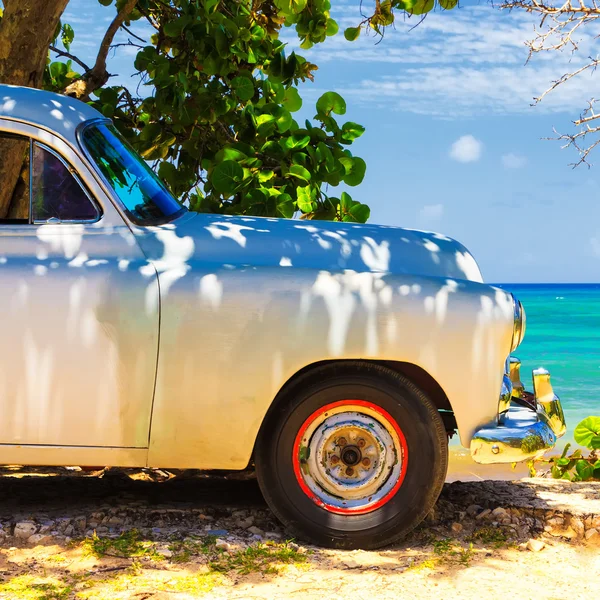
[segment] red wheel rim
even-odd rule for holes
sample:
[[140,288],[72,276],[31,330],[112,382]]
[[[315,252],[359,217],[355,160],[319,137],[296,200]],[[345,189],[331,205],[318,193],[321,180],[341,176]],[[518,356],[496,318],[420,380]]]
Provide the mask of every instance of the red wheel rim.
[[[299,430],[294,442],[292,459],[295,477],[304,494],[320,507],[331,513],[345,515],[357,515],[364,514],[377,510],[389,502],[396,494],[402,485],[406,474],[408,463],[408,450],[405,436],[394,418],[385,410],[373,403],[362,400],[341,400],[324,406],[310,415]],[[337,504],[337,497],[329,493],[322,481],[314,481],[312,476],[305,478],[302,468],[306,471],[309,461],[318,470],[317,457],[310,459],[311,443],[319,429],[328,430],[328,419],[332,423],[335,418],[339,431],[352,433],[353,429],[343,429],[344,419],[353,426],[361,437],[362,442],[370,433],[376,438],[375,431],[386,431],[389,439],[393,440],[396,463],[393,467],[387,466],[391,471],[389,477],[385,479],[380,487],[381,493],[368,495],[361,504],[360,499],[354,499],[350,502],[345,501],[342,495],[340,502],[352,506],[341,506]],[[368,429],[359,422],[364,418],[375,420],[376,424]],[[328,482],[326,474],[321,470],[319,474]],[[385,433],[379,433],[380,438],[387,439]],[[385,456],[389,459],[389,442],[387,443],[388,451]],[[322,456],[325,461],[327,453],[323,451]],[[378,443],[381,447],[381,440],[377,439]],[[374,480],[373,486],[379,482]],[[339,485],[334,491],[339,491]],[[359,425],[355,426],[358,418]]]

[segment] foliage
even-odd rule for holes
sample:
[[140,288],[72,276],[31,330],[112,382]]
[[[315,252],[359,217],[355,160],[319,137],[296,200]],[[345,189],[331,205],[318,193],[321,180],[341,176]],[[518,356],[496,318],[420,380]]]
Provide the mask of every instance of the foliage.
[[[283,27],[294,28],[304,50],[338,33],[338,24],[330,17],[330,0],[139,0],[129,13],[130,0],[98,0],[104,6],[116,6],[119,26],[127,27],[136,21],[143,21],[155,31],[148,42],[132,34],[128,44],[138,49],[135,64],[139,77],[138,86],[103,85],[88,96],[91,74],[103,60],[91,68],[69,52],[75,35],[68,23],[58,26],[51,49],[66,61],[49,62],[43,84],[49,90],[80,93],[105,115],[114,119],[118,128],[169,185],[174,194],[194,210],[230,214],[288,217],[300,214],[303,218],[363,222],[369,218],[369,206],[353,200],[348,192],[329,196],[329,187],[360,185],[366,173],[366,163],[348,149],[364,132],[364,126],[353,122],[337,122],[346,112],[346,101],[336,92],[326,92],[317,101],[314,117],[300,124],[293,116],[304,104],[297,88],[301,81],[313,80],[317,66],[294,52],[288,52],[279,37]],[[394,19],[394,10],[410,16],[424,14],[434,8],[434,0],[391,0],[375,3],[373,14],[365,18],[354,33],[345,30],[346,39],[356,39],[362,28],[368,26],[381,36]],[[448,9],[457,4],[454,0],[441,0],[437,6]],[[87,80],[84,94],[76,85]],[[67,52],[55,48],[59,38]],[[93,80],[106,80],[95,72]],[[101,53],[110,47],[102,43]]]
[[84,552],[93,556],[100,558],[107,556],[122,558],[146,557],[161,561],[162,557],[149,542],[143,542],[140,534],[137,530],[133,529],[124,532],[115,538],[100,538],[94,533],[92,537],[86,538],[83,543]]
[[578,449],[568,455],[571,444],[566,445],[560,458],[550,458],[552,478],[574,481],[600,480],[600,458],[597,452],[600,447],[600,416],[590,416],[579,423],[575,429],[574,434],[575,442],[592,451],[587,456],[583,456],[582,451]]

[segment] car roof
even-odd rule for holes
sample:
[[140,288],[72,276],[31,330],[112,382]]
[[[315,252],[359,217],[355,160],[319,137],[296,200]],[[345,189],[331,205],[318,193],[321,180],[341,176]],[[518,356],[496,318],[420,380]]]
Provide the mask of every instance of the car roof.
[[105,118],[102,114],[87,104],[76,99],[54,93],[32,88],[0,84],[0,118],[6,118],[25,122],[55,132],[70,142],[75,143],[75,130],[80,123],[93,119]]

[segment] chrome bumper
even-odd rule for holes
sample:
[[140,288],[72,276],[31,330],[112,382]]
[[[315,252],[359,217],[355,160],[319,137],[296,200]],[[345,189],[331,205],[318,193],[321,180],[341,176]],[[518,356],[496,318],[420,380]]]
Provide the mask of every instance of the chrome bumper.
[[520,380],[520,360],[511,357],[510,372],[505,375],[500,403],[498,423],[481,428],[475,433],[470,444],[471,455],[474,461],[482,464],[505,463],[513,463],[537,458],[555,446],[557,439],[565,433],[566,427],[564,415],[560,400],[554,393],[550,380],[550,374],[546,369],[540,368],[533,371],[533,394],[526,392]]

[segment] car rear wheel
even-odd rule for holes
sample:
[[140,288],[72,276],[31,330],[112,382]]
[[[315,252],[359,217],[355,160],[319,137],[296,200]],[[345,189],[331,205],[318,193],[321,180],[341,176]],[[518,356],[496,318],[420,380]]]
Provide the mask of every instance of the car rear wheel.
[[429,398],[407,378],[386,367],[364,362],[343,362],[322,366],[294,380],[282,392],[263,424],[257,443],[255,458],[258,480],[264,496],[274,513],[294,536],[321,545],[339,548],[376,548],[400,539],[421,522],[436,502],[445,479],[448,457],[446,432],[438,411]]

